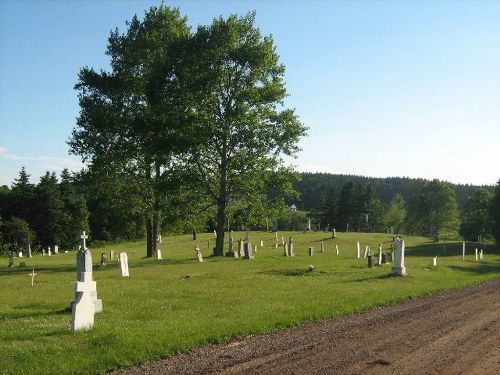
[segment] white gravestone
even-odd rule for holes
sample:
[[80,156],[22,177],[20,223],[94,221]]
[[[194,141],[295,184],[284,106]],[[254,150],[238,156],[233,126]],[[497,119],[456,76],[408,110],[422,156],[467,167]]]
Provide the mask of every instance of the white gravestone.
[[54,248],[54,254],[58,254],[59,253],[58,249],[58,245],[55,245]]
[[483,249],[481,249],[479,255],[479,259],[482,260],[483,260]]
[[477,262],[478,258],[478,250],[479,249],[475,248],[475,259]]
[[48,248],[47,252],[48,256],[51,256],[52,254],[50,246],[48,246]]
[[[77,253],[77,282],[83,282],[86,276],[86,280],[92,281],[93,268],[92,259],[92,255],[90,251],[86,248],[85,240],[87,237],[85,233],[81,236],[83,245]],[[97,298],[96,282],[92,284],[89,284],[89,292],[93,301],[95,305],[95,312],[99,313],[103,311],[102,300]],[[77,302],[79,296],[77,291],[75,294],[75,300],[72,305]]]
[[195,247],[195,251],[197,256],[198,262],[203,262],[203,258],[199,247],[197,244]]
[[92,280],[92,273],[84,272],[81,275],[81,281],[75,282],[75,292],[78,297],[73,304],[72,309],[72,318],[71,327],[72,331],[91,329],[94,323],[94,316],[96,311],[96,307],[92,298],[91,292],[96,289],[96,282]]
[[288,243],[284,243],[283,247],[284,251],[284,256],[286,257],[290,256],[289,255]]
[[405,249],[404,240],[400,240],[399,238],[395,240],[394,259],[393,268],[392,266],[391,274],[402,276],[406,276],[406,268],[404,262],[404,253]]
[[31,258],[32,256],[31,250],[31,246],[32,245],[28,244],[26,252],[26,257],[27,257]]
[[336,255],[339,255],[339,249],[338,244],[335,245],[336,251]]
[[437,257],[434,257],[432,261],[432,265],[435,266],[437,265]]
[[114,250],[110,250],[110,255],[109,256],[110,260],[114,260]]
[[240,239],[238,245],[238,257],[243,258],[245,254],[244,249],[244,244],[243,240]]
[[365,248],[364,256],[362,257],[366,258],[369,252],[369,246],[366,245]]
[[294,245],[292,239],[292,237],[289,237],[289,243],[288,241],[289,247],[289,256],[294,257],[295,253],[294,255]]
[[163,259],[162,256],[161,251],[162,250],[158,249],[157,250],[156,256],[157,260],[161,260]]
[[313,256],[314,254],[314,248],[313,247],[309,247],[309,256]]
[[334,227],[332,234],[333,238],[336,238],[336,230]]
[[356,247],[357,253],[357,258],[360,259],[360,244],[358,240],[357,245],[357,249]]
[[320,252],[323,253],[324,253],[324,243],[322,240],[320,243]]
[[127,253],[123,252],[122,251],[119,255],[120,259],[120,263],[121,275],[123,277],[129,277],[128,261],[128,257]]
[[465,241],[463,241],[462,252],[462,260],[465,260],[465,250],[466,244],[465,246]]

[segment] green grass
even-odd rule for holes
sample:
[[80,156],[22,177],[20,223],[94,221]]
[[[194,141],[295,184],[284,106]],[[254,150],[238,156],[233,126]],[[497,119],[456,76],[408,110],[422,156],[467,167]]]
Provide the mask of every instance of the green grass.
[[[366,259],[355,259],[356,241],[360,241],[363,254],[365,245],[370,245],[373,252],[381,242],[385,251],[390,248],[391,236],[380,234],[338,233],[336,240],[327,233],[286,232],[278,235],[293,236],[296,257],[284,258],[281,247],[274,249],[274,233],[256,232],[251,234],[254,245],[264,241],[253,260],[211,257],[208,249],[214,246],[213,234],[200,234],[196,243],[190,236],[164,237],[160,246],[164,260],[145,259],[145,243],[125,243],[94,250],[94,279],[97,283],[98,297],[103,300],[104,312],[95,315],[95,324],[93,330],[74,333],[70,331],[71,313],[68,306],[74,298],[73,286],[76,276],[76,252],[49,257],[35,256],[25,260],[26,268],[8,268],[8,258],[0,258],[0,373],[24,374],[97,373],[167,357],[203,344],[223,342],[235,337],[268,332],[309,321],[348,314],[428,294],[437,291],[500,277],[500,250],[487,246],[483,261],[474,261],[474,244],[467,244],[467,258],[462,260],[462,242],[438,243],[415,237],[406,237],[406,263],[408,277],[389,277],[391,264],[368,269]],[[110,249],[128,252],[130,278],[121,278],[118,261],[109,261],[105,267],[98,266],[101,252],[108,254]],[[194,248],[198,242],[206,261],[198,264]],[[38,274],[33,288],[29,275],[33,267]],[[310,245],[315,247],[315,256],[307,256]],[[432,256],[439,256],[437,267],[432,267]],[[319,252],[322,239],[325,245],[325,253]],[[244,233],[235,233],[234,239],[243,238]],[[340,255],[335,255],[335,243],[339,245]],[[311,273],[307,270],[309,263],[316,267]]]

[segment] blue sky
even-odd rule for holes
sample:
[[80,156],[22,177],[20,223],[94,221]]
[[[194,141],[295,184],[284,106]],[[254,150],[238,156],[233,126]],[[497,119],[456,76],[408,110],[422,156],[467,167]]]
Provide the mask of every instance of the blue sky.
[[[500,21],[500,1],[333,1],[279,0],[235,1],[185,0],[181,1],[164,1],[166,5],[178,7],[193,28],[200,24],[210,24],[213,18],[256,11],[256,24],[264,35],[272,34],[282,63],[286,66],[285,80],[289,95],[285,105],[295,108],[302,122],[309,127],[309,135],[299,143],[303,150],[293,162],[302,171],[339,173],[378,177],[436,178],[456,183],[477,184],[495,184],[500,178]],[[80,158],[68,154],[67,141],[75,125],[79,110],[75,85],[79,69],[84,66],[108,70],[109,57],[105,55],[107,37],[115,26],[125,32],[125,22],[136,14],[141,18],[146,9],[161,2],[122,0],[53,1],[0,0],[0,185],[11,185],[24,165],[34,184],[48,170],[59,174],[62,169],[80,170]]]

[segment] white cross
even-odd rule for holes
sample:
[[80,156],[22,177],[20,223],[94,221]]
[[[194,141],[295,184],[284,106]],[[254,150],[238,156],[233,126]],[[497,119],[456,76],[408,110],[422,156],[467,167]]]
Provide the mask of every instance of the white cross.
[[33,268],[32,273],[28,274],[32,279],[32,281],[31,285],[34,286],[34,279],[36,275],[37,277],[37,272],[36,274]]
[[86,250],[86,244],[85,240],[89,237],[85,234],[85,231],[82,232],[84,233],[80,236],[81,240],[82,238],[83,250]]

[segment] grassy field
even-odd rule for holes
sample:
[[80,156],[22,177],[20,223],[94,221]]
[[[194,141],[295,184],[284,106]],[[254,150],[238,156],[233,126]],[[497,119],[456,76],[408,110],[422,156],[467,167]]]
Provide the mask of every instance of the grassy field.
[[[223,342],[234,337],[267,332],[309,321],[348,314],[446,289],[500,277],[500,251],[492,246],[486,247],[483,261],[474,261],[474,243],[467,244],[466,261],[462,261],[462,242],[432,242],[424,238],[405,237],[407,277],[390,277],[391,264],[368,268],[366,259],[356,259],[356,241],[360,242],[362,255],[367,244],[376,252],[378,244],[382,244],[384,251],[390,249],[392,236],[380,234],[339,233],[334,240],[329,233],[282,232],[278,236],[293,236],[296,257],[284,258],[282,247],[274,248],[274,233],[251,232],[252,244],[264,243],[252,260],[209,256],[214,242],[213,234],[199,234],[196,242],[189,236],[164,237],[160,247],[164,260],[145,259],[145,243],[126,243],[93,250],[94,272],[98,295],[103,300],[104,312],[95,315],[95,324],[93,330],[72,333],[70,303],[74,298],[73,283],[76,278],[76,251],[50,257],[38,255],[28,259],[16,259],[16,268],[8,269],[8,258],[0,258],[0,373],[17,374],[97,373],[167,357],[202,344]],[[99,261],[102,251],[108,255],[110,250],[128,253],[130,278],[120,278],[119,262],[109,260],[102,268]],[[206,261],[198,264],[194,248],[196,244],[200,245]],[[29,275],[33,267],[38,274],[32,287]],[[432,257],[439,256],[437,267],[432,267]],[[310,245],[316,250],[314,256],[307,256]],[[234,233],[235,240],[245,237],[243,233]],[[320,253],[320,241],[324,241],[325,253]],[[20,261],[26,262],[26,268],[18,267]],[[308,271],[309,264],[316,266],[312,272]],[[341,253],[336,255],[335,244]]]

